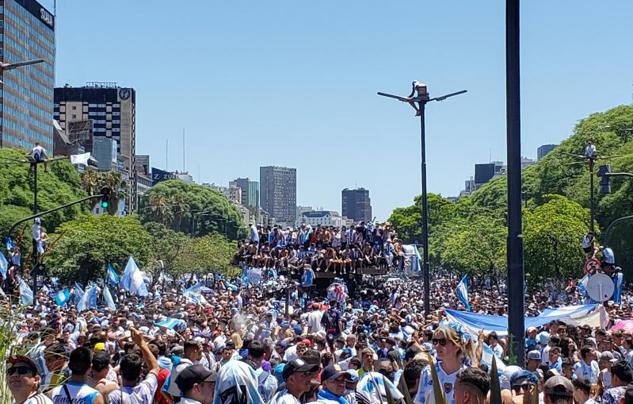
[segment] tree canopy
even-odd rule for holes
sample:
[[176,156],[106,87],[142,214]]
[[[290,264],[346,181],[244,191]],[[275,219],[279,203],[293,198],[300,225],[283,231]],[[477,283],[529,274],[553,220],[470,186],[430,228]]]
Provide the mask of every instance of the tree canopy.
[[140,212],[141,219],[144,223],[153,222],[162,224],[176,231],[182,232],[195,236],[202,236],[212,233],[224,234],[228,239],[236,239],[243,234],[243,220],[241,214],[237,208],[231,204],[223,194],[208,187],[176,180],[171,180],[160,183],[149,190],[141,201]]

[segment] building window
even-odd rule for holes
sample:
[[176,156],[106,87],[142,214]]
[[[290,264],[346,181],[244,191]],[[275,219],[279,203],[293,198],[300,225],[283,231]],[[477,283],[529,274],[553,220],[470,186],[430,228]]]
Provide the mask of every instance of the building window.
[[75,110],[77,109],[76,106],[77,105],[72,105],[72,108],[70,109]]

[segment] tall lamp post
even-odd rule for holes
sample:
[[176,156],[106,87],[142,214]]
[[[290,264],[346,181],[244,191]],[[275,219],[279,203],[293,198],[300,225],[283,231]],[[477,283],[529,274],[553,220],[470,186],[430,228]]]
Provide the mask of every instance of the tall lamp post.
[[424,302],[425,315],[431,314],[430,305],[430,279],[429,256],[428,225],[428,211],[427,188],[425,137],[425,107],[428,102],[435,101],[442,101],[450,97],[462,94],[467,92],[467,90],[463,90],[438,97],[430,98],[426,84],[416,81],[412,82],[412,89],[411,94],[407,97],[399,96],[381,92],[377,92],[378,95],[398,100],[407,103],[413,107],[416,112],[416,116],[420,116],[421,142],[421,178],[422,200],[421,220],[423,253]]

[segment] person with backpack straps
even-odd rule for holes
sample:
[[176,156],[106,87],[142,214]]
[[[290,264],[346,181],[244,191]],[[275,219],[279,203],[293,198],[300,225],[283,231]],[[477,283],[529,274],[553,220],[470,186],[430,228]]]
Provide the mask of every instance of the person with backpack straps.
[[87,376],[91,366],[92,355],[90,349],[83,347],[79,347],[71,352],[68,366],[72,372],[70,378],[63,384],[52,390],[51,397],[54,404],[105,404],[105,398],[95,389],[90,387],[87,383]]

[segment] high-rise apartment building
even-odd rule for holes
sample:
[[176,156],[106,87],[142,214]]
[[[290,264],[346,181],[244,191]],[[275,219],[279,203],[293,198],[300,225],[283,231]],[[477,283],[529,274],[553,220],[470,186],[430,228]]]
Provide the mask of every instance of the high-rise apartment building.
[[553,144],[547,144],[539,147],[538,146],[537,153],[537,160],[539,161],[546,155],[558,146],[559,145]]
[[117,144],[118,159],[121,161],[130,186],[128,204],[131,211],[136,209],[135,169],[136,135],[136,119],[135,90],[131,88],[122,88],[113,83],[89,83],[83,87],[69,87],[55,88],[54,95],[54,117],[59,123],[62,129],[69,131],[75,122],[91,120],[93,138],[102,137],[111,138],[115,140]]
[[357,222],[368,222],[372,220],[372,214],[371,201],[369,195],[369,190],[363,188],[353,189],[348,189],[346,188],[342,190],[342,215]]
[[257,208],[259,205],[259,182],[255,181],[250,181],[249,178],[237,178],[229,183],[229,186],[239,188],[241,191],[241,204],[249,208]]
[[294,225],[296,218],[296,169],[283,167],[271,166],[260,167],[260,200],[261,208],[268,212],[278,223],[291,226]]
[[3,83],[0,89],[0,147],[18,147],[29,149],[37,142],[47,149],[51,156],[53,152],[53,122],[55,47],[55,17],[36,0],[0,0],[1,15],[0,42],[0,61],[7,63],[15,63],[38,59],[43,59],[43,63],[36,64],[5,71],[0,74]]

